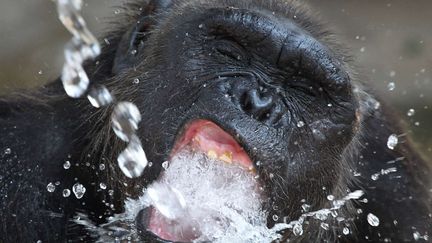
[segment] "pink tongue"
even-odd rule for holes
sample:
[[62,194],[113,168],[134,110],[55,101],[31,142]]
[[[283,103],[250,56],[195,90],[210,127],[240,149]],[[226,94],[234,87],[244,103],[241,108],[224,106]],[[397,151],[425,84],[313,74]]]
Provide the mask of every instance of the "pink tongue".
[[159,238],[170,241],[179,242],[191,242],[199,237],[200,233],[193,230],[195,229],[193,225],[186,225],[177,223],[166,218],[162,215],[156,210],[152,209],[149,223],[149,227],[150,231],[157,235]]

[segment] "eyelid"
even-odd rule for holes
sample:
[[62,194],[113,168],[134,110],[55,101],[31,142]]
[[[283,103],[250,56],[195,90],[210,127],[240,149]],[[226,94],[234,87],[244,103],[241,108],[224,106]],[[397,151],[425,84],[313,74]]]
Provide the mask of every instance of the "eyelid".
[[223,55],[233,59],[236,60],[244,60],[247,58],[246,55],[246,51],[243,46],[236,41],[232,38],[229,37],[225,37],[221,39],[217,39],[214,45],[214,49]]

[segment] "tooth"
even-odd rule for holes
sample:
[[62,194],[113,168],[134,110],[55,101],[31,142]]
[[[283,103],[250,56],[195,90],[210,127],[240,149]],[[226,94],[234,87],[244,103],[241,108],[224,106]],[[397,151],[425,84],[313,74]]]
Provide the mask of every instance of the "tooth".
[[192,142],[195,142],[199,144],[200,143],[200,139],[197,137],[193,137],[192,140]]
[[252,166],[248,168],[249,172],[254,173],[252,174],[256,174],[256,169]]
[[217,157],[217,153],[213,150],[209,150],[207,154],[209,158],[214,159],[218,158]]
[[232,162],[232,153],[230,152],[225,152],[218,158],[221,160],[227,163],[231,164]]

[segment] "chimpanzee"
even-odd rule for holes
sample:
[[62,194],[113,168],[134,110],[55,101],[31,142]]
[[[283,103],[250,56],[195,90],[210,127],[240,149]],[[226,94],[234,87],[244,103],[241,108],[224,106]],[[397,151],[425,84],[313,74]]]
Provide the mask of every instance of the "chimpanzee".
[[[118,99],[134,102],[144,116],[138,131],[148,158],[152,163],[140,178],[128,179],[117,166],[117,156],[126,146],[112,134],[110,119],[112,107],[98,109],[91,107],[86,99],[71,99],[66,96],[59,79],[35,90],[10,94],[0,99],[0,242],[59,242],[96,241],[97,237],[75,221],[77,215],[85,214],[96,224],[104,224],[109,217],[122,212],[126,198],[138,198],[149,184],[157,180],[163,169],[162,162],[168,160],[174,148],[198,135],[205,137],[204,143],[217,152],[226,142],[232,145],[228,158],[220,159],[251,168],[258,177],[268,201],[262,205],[268,214],[267,227],[300,217],[305,202],[314,210],[329,207],[333,198],[342,198],[350,192],[361,189],[365,193],[361,200],[350,201],[335,215],[329,215],[332,220],[326,228],[312,218],[303,226],[304,232],[295,234],[290,230],[284,230],[282,241],[297,242],[409,242],[417,240],[427,241],[432,231],[432,198],[431,169],[407,141],[388,145],[389,136],[405,134],[399,120],[385,104],[364,87],[345,48],[304,3],[293,0],[134,0],[116,17],[109,33],[105,36],[102,54],[95,60],[85,64],[93,85],[106,85]],[[181,236],[167,237],[147,228],[150,214],[140,213],[136,224],[141,238],[132,240],[147,242],[186,241]],[[64,188],[70,188],[78,182],[87,189],[80,200]],[[107,190],[100,189],[100,182],[106,183]]]

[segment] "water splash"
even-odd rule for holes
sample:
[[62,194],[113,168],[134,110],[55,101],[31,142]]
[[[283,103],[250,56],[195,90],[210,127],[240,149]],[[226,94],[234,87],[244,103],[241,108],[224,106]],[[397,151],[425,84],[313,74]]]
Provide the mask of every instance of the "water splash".
[[[96,226],[82,215],[76,222],[86,226],[89,230],[98,234],[100,242],[113,241],[113,236],[117,236],[118,240],[139,239],[136,226],[136,218],[141,210],[152,207],[158,209],[152,211],[150,222],[163,227],[169,226],[169,230],[173,235],[180,234],[196,234],[193,242],[271,242],[282,239],[282,233],[290,229],[296,237],[304,234],[303,224],[306,224],[307,220],[318,220],[320,228],[330,230],[330,222],[325,222],[330,217],[336,217],[338,212],[349,200],[358,199],[363,196],[363,191],[355,191],[340,199],[332,197],[332,207],[309,212],[310,206],[306,204],[302,205],[304,212],[297,220],[286,223],[279,223],[269,230],[267,226],[268,212],[261,207],[266,199],[262,197],[255,177],[243,169],[210,158],[197,152],[190,152],[190,154],[181,153],[172,159],[160,178],[146,189],[141,197],[136,200],[128,199],[125,204],[125,213],[111,217],[106,225]],[[350,230],[346,228],[343,232],[348,235]]]
[[289,229],[292,230],[294,235],[301,235],[303,232],[302,226],[305,221],[309,218],[313,218],[321,221],[325,221],[332,213],[332,212],[336,212],[344,206],[348,201],[353,200],[360,199],[364,195],[364,191],[358,190],[348,194],[348,195],[341,199],[331,201],[333,207],[329,208],[325,208],[315,211],[311,212],[307,212],[303,214],[296,220],[292,221],[288,223],[283,223],[277,224],[270,230],[274,232],[278,232]]

